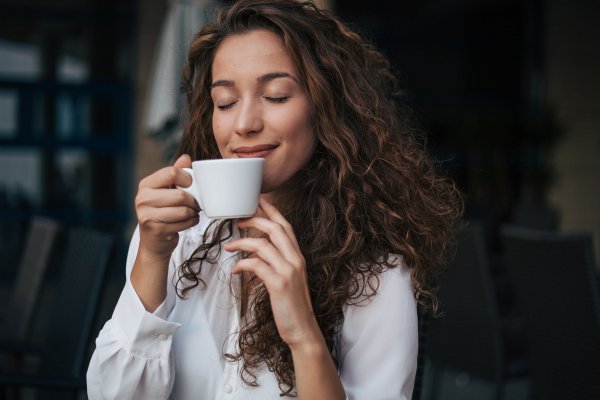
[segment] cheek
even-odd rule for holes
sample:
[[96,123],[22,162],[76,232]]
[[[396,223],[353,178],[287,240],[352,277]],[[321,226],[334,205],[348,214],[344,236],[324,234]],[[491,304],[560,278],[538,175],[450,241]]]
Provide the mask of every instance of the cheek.
[[293,126],[292,134],[294,135],[294,140],[303,150],[305,157],[310,157],[314,149],[315,145],[316,139],[311,119],[307,110],[306,114],[303,114],[296,117],[290,125]]
[[225,145],[227,141],[226,126],[225,121],[221,120],[223,119],[213,117],[212,122],[212,128],[214,137],[217,144],[221,150]]
[[284,133],[287,139],[296,142],[301,142],[307,140],[307,137],[312,137],[312,125],[308,107],[304,105],[304,106],[295,107],[284,113],[274,113],[272,116],[272,121],[279,127],[278,131]]
[[302,140],[303,140],[300,146],[302,149],[302,154],[299,161],[302,167],[306,166],[313,155],[316,147],[316,139],[314,134],[312,130],[308,130],[304,136]]

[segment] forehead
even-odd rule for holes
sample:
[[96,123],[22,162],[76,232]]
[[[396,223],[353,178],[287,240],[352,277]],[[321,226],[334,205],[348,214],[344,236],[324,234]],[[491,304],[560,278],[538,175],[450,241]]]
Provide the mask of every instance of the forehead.
[[280,37],[274,33],[266,30],[256,30],[248,32],[229,36],[220,44],[215,53],[212,65],[212,74],[213,80],[224,79],[231,79],[237,76],[241,77],[248,76],[257,76],[274,71],[284,71],[296,77],[296,69]]

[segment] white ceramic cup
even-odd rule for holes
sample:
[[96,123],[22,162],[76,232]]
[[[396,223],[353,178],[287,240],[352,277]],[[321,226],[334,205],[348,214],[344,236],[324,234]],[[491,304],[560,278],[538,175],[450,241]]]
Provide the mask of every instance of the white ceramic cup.
[[241,159],[222,159],[194,161],[191,168],[182,168],[192,176],[193,182],[188,188],[178,187],[191,194],[197,201],[200,207],[209,218],[218,219],[243,218],[253,216],[257,210],[261,188],[264,162],[264,158],[245,158]]

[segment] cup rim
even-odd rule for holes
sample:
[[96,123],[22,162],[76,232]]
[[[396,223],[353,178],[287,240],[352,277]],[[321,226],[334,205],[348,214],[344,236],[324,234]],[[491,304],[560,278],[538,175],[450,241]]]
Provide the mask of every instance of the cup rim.
[[257,157],[255,158],[228,158],[210,159],[196,160],[192,162],[192,164],[197,163],[201,163],[206,164],[226,162],[229,163],[247,163],[264,162],[264,158]]

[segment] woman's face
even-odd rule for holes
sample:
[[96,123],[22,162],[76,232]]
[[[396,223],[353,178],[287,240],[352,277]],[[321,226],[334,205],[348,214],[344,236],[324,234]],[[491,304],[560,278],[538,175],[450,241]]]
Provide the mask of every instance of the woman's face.
[[213,132],[221,154],[223,158],[261,157],[265,159],[263,182],[263,192],[269,192],[278,188],[300,170],[309,161],[315,146],[315,136],[311,124],[309,100],[299,81],[297,72],[279,36],[267,30],[258,30],[229,36],[220,45],[216,51],[212,66],[212,76],[211,95],[214,105],[212,121]]

